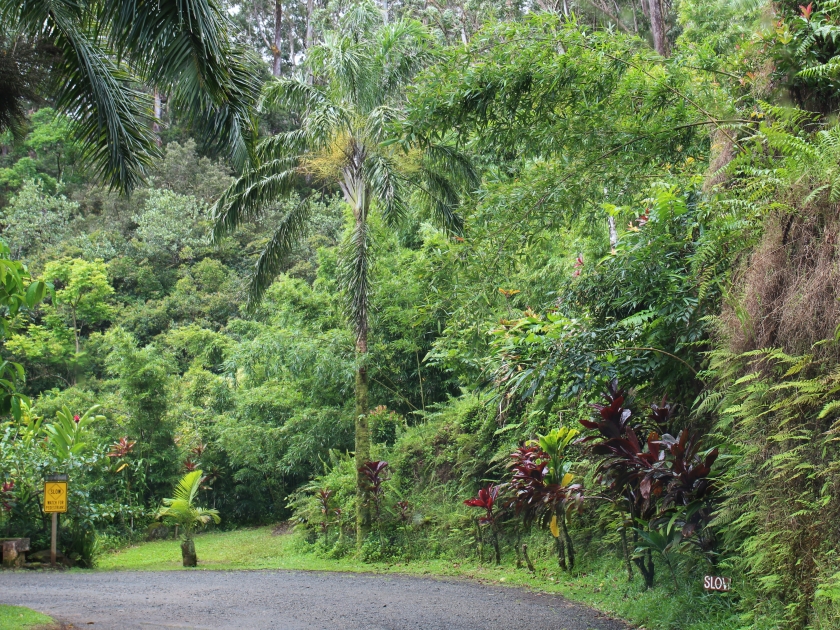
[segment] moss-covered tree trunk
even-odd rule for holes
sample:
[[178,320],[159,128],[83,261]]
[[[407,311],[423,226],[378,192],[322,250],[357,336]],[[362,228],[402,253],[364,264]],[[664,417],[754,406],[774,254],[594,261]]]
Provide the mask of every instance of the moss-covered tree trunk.
[[359,364],[356,371],[355,388],[356,405],[355,410],[355,457],[357,472],[356,529],[357,547],[361,547],[363,541],[369,530],[370,522],[370,513],[365,488],[365,479],[359,468],[366,462],[370,460],[370,437],[367,412],[368,408],[368,380],[365,363],[367,348],[367,336],[366,331],[357,342],[357,360]]
[[184,567],[197,567],[197,557],[194,542],[192,538],[184,540],[181,544],[182,558],[182,563]]

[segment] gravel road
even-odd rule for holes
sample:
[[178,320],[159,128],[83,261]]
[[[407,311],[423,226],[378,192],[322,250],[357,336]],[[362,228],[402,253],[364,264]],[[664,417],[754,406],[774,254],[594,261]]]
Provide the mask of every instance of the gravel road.
[[629,626],[557,596],[533,593],[527,590],[462,581],[448,581],[404,576],[290,571],[207,571],[62,573],[17,571],[0,573],[0,603],[28,606],[78,628],[126,630],[159,628],[244,629],[284,629],[493,630],[626,630]]

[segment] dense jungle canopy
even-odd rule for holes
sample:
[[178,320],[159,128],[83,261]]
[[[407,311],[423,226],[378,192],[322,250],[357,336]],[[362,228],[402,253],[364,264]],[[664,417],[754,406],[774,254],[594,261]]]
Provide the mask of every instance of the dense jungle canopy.
[[[840,414],[840,3],[749,0],[410,0],[373,2],[342,0],[0,0],[0,361],[0,536],[28,536],[42,549],[50,537],[40,495],[44,474],[66,471],[73,481],[60,546],[78,565],[92,566],[99,554],[153,534],[157,509],[185,473],[198,470],[193,495],[221,515],[221,529],[291,521],[311,553],[368,560],[479,557],[519,565],[523,541],[571,575],[617,569],[632,584],[660,595],[650,628],[837,628],[840,623]],[[726,595],[703,592],[702,575],[730,576],[738,587]]]

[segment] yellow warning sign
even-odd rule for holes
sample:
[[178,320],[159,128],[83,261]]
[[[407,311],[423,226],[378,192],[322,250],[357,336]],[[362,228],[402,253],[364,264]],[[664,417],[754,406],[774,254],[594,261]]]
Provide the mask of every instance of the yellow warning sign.
[[44,513],[66,513],[68,504],[67,499],[67,481],[46,481],[44,488]]

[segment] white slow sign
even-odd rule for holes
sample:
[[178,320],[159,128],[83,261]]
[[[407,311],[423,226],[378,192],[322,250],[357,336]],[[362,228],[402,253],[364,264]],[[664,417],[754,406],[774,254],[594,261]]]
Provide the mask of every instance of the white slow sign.
[[712,576],[704,576],[704,589],[725,592],[730,591],[731,587],[731,578],[718,577]]

